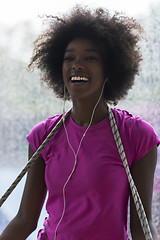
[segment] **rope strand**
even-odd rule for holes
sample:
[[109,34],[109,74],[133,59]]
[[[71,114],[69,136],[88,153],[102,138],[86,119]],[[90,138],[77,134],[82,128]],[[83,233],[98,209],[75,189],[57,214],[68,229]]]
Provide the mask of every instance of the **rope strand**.
[[130,171],[127,160],[124,150],[122,142],[120,136],[118,128],[112,111],[109,107],[109,119],[112,130],[117,147],[123,163],[125,169],[127,174],[130,187],[134,201],[137,211],[140,221],[142,227],[146,240],[153,240],[150,228],[146,215],[142,202],[137,189],[136,187]]
[[[23,169],[11,185],[6,191],[0,199],[0,208],[18,184],[26,173],[31,167],[36,160],[37,160],[41,153],[49,142],[54,135],[57,130],[61,127],[63,123],[63,119],[60,119],[60,120],[52,130],[45,140],[43,142],[41,145],[29,160],[25,167]],[[65,118],[67,118],[70,114],[71,110],[67,112]]]

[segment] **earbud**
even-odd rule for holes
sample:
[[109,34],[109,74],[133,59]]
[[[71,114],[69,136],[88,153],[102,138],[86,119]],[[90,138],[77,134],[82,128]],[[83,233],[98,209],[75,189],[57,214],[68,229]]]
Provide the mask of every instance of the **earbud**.
[[64,89],[63,102],[63,124],[65,120],[65,97],[66,93],[65,84],[64,85]]
[[105,77],[104,84],[105,86],[105,82],[106,83],[108,79],[106,78]]

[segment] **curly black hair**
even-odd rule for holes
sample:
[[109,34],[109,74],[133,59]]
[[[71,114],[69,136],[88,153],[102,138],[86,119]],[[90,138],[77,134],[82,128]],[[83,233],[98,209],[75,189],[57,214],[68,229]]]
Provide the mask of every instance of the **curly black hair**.
[[[41,70],[41,79],[47,83],[49,87],[53,89],[57,97],[62,98],[64,97],[64,84],[62,74],[62,67],[65,50],[70,41],[78,37],[82,37],[90,39],[98,46],[103,62],[106,76],[108,80],[104,89],[104,97],[107,103],[115,103],[127,95],[128,91],[134,83],[135,75],[139,75],[140,63],[142,57],[138,43],[142,37],[143,30],[140,24],[134,19],[116,12],[112,15],[105,9],[98,8],[93,11],[85,7],[84,8],[76,5],[69,13],[64,15],[60,18],[56,16],[47,16],[47,20],[49,21],[49,26],[47,30],[38,37],[34,44],[34,51],[28,68],[32,70],[35,66]],[[71,99],[67,91],[67,100]]]

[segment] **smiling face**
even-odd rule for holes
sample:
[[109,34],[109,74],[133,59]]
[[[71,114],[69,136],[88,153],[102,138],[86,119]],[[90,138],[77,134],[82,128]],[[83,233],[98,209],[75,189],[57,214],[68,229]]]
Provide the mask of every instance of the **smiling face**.
[[65,51],[62,69],[62,73],[65,86],[67,87],[68,91],[71,96],[72,100],[75,98],[80,98],[89,97],[89,96],[93,98],[99,96],[103,83],[105,79],[104,73],[104,69],[101,57],[97,47],[91,40],[83,38],[76,38],[69,43]]

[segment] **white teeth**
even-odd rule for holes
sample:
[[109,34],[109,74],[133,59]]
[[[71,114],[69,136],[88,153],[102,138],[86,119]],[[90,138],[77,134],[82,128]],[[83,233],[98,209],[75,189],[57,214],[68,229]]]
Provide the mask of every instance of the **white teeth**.
[[88,78],[87,77],[73,76],[72,78],[71,76],[71,81],[88,81]]

